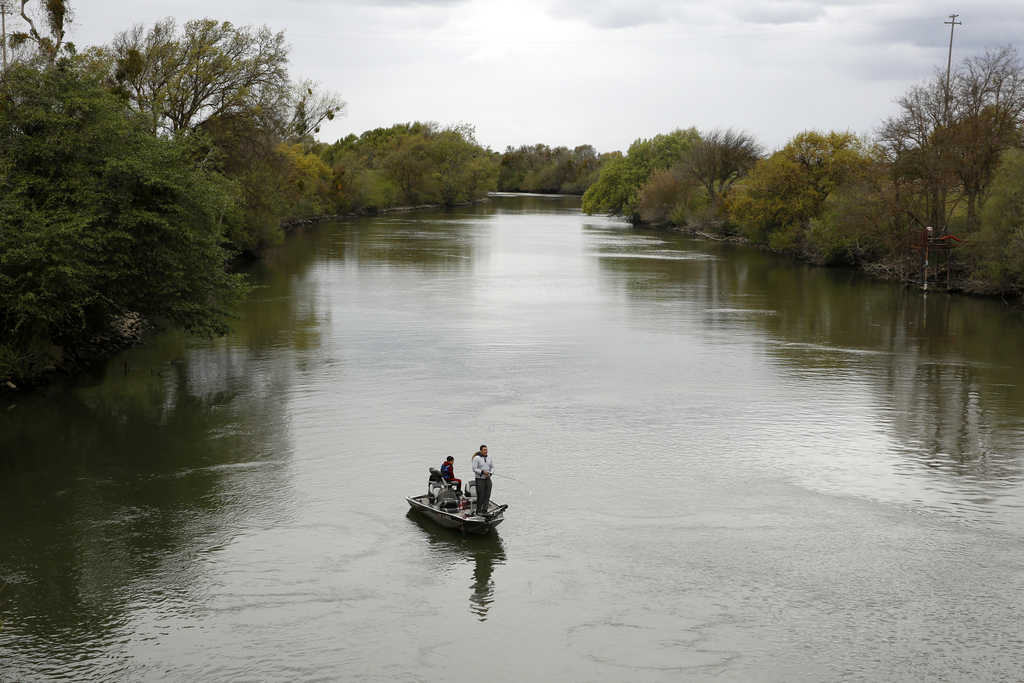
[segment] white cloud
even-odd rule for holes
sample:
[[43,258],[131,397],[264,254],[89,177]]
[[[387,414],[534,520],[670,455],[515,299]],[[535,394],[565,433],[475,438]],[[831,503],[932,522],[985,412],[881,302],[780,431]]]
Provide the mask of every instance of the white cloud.
[[734,11],[734,17],[738,20],[746,23],[776,25],[797,24],[803,24],[826,18],[827,14],[824,7],[820,4],[807,2],[771,2],[766,1],[748,3],[741,9],[737,7]]
[[479,50],[469,57],[470,61],[476,62],[487,65],[493,65],[497,64],[506,65],[511,62],[511,58],[505,51],[495,47],[487,47]]
[[[790,0],[221,0],[215,6],[194,0],[131,2],[124,0],[95,0],[77,7],[77,25],[71,37],[80,46],[108,42],[117,31],[172,15],[180,21],[204,16],[284,30],[292,47],[292,74],[321,81],[325,88],[341,92],[349,104],[349,115],[323,128],[322,139],[410,120],[465,121],[476,125],[479,140],[495,149],[540,142],[571,147],[589,142],[602,151],[626,148],[633,139],[669,131],[677,126],[735,127],[757,132],[770,147],[807,128],[870,130],[892,111],[892,100],[945,62],[950,28],[942,23],[950,11],[926,0],[832,0],[825,2]],[[1024,15],[1016,4],[998,0],[975,0],[962,8],[954,44],[954,60],[1024,36]]]

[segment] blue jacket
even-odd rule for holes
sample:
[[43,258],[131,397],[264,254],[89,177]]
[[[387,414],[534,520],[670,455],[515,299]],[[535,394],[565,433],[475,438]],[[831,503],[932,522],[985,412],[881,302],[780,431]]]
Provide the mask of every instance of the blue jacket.
[[447,481],[455,478],[452,463],[446,461],[444,464],[442,464],[440,469],[442,477]]

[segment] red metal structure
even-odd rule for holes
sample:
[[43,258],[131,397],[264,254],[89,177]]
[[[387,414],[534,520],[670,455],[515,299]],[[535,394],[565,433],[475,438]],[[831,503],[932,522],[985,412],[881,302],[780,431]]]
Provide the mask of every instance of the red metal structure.
[[[915,252],[919,263],[920,281],[923,289],[928,289],[930,258],[932,254],[939,255],[946,254],[946,285],[948,290],[950,284],[951,262],[952,250],[963,240],[953,235],[938,236],[938,231],[931,227],[927,227],[919,231],[912,231],[907,251],[906,274],[907,280],[911,280],[911,270]],[[934,270],[938,274],[939,269],[938,258],[937,257]]]

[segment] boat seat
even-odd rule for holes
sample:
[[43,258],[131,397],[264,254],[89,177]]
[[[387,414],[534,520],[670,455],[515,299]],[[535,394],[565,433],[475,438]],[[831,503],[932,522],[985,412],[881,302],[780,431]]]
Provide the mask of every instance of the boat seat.
[[428,484],[428,496],[430,501],[432,502],[436,499],[439,492],[443,490],[443,486],[442,482],[436,481],[430,481]]
[[475,480],[470,480],[464,487],[464,492],[467,498],[474,499],[476,498],[476,489]]
[[444,489],[437,495],[436,502],[439,510],[454,511],[459,509],[458,497],[453,489]]

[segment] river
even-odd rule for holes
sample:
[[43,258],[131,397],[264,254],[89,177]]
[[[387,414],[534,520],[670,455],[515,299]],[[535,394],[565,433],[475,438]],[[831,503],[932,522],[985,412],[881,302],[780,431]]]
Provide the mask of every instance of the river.
[[[811,267],[752,248],[633,228],[622,220],[580,215],[578,198],[497,196],[476,207],[345,220],[301,229],[247,271],[260,287],[244,306],[234,335],[214,340],[150,332],[145,344],[97,366],[76,382],[0,405],[0,682],[283,682],[472,680],[589,682],[1020,681],[1024,652],[1024,317],[999,303],[912,289],[844,270]],[[427,471],[451,455],[463,480],[479,444],[487,444],[497,466],[493,499],[509,506],[505,522],[490,536],[465,538],[409,511],[405,498],[426,491]]]

